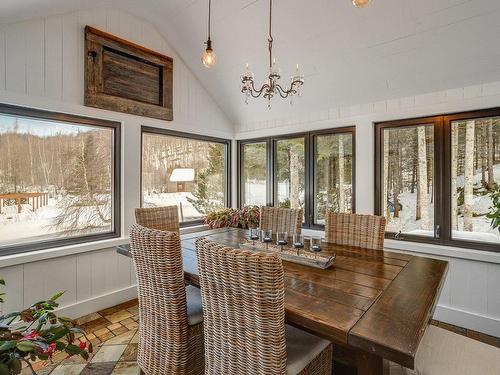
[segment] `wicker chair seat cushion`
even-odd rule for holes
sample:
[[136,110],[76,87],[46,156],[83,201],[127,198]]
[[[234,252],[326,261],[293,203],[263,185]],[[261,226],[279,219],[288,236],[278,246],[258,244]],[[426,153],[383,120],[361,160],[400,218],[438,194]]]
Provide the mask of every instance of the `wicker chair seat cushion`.
[[314,335],[289,325],[285,325],[286,349],[287,353],[286,372],[287,375],[294,375],[298,374],[308,365],[324,350],[330,345],[330,342]]
[[190,285],[186,287],[187,312],[188,318],[188,325],[192,326],[202,322],[203,320],[203,313],[202,304],[201,293],[200,289]]

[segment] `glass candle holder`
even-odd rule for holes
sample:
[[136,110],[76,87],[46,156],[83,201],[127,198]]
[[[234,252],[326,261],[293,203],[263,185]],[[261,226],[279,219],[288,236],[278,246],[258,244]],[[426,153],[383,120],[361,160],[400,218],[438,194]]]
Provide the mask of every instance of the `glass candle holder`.
[[322,240],[320,236],[312,236],[310,242],[310,250],[314,252],[320,252],[321,250]]
[[272,242],[272,230],[261,230],[261,241],[265,243],[269,243]]
[[258,228],[250,228],[249,231],[249,237],[252,242],[253,245],[255,245],[255,241],[260,239],[260,229]]
[[282,247],[287,244],[288,239],[288,235],[287,232],[277,232],[277,245],[281,246]]
[[304,246],[304,236],[301,234],[294,234],[293,237],[293,247],[297,249],[303,248]]

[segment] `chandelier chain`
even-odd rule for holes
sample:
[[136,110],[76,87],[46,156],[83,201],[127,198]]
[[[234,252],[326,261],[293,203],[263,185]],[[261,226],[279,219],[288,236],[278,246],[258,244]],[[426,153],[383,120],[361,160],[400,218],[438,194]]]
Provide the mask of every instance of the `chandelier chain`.
[[269,65],[271,69],[272,67],[272,49],[273,45],[272,28],[272,0],[270,0],[269,21],[269,35],[268,39],[269,47]]
[[253,75],[248,68],[248,63],[246,70],[241,77],[241,92],[245,94],[245,101],[248,105],[248,98],[251,97],[256,98],[263,96],[268,102],[268,107],[269,109],[271,100],[275,95],[279,95],[282,98],[292,97],[296,95],[300,96],[300,89],[304,82],[303,76],[299,72],[298,64],[295,75],[290,78],[290,86],[287,88],[282,86],[279,82],[280,78],[281,78],[279,69],[275,65],[272,52],[273,45],[272,26],[272,14],[273,0],[269,0],[269,31],[268,40],[269,62],[269,73],[266,81],[258,90],[255,86]]

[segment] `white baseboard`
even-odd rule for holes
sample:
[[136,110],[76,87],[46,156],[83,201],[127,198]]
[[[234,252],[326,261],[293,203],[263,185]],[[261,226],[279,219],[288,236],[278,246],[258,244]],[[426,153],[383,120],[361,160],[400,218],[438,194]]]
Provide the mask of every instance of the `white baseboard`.
[[137,286],[132,286],[115,291],[78,302],[74,304],[63,307],[57,310],[58,315],[74,319],[114,306],[132,299],[137,298]]
[[487,316],[458,309],[454,307],[442,305],[437,305],[433,318],[437,320],[455,325],[487,334],[497,337],[500,337],[500,319],[495,317]]

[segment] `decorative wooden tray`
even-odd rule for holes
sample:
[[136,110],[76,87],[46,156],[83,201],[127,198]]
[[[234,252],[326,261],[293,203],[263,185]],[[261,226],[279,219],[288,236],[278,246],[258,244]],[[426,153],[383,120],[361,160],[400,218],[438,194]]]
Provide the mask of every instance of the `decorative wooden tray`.
[[315,253],[310,251],[305,248],[296,249],[291,247],[289,244],[282,247],[277,245],[274,243],[263,243],[259,241],[252,242],[250,241],[238,244],[241,248],[277,254],[283,260],[304,265],[322,269],[327,269],[332,265],[337,255],[326,255],[319,253]]

